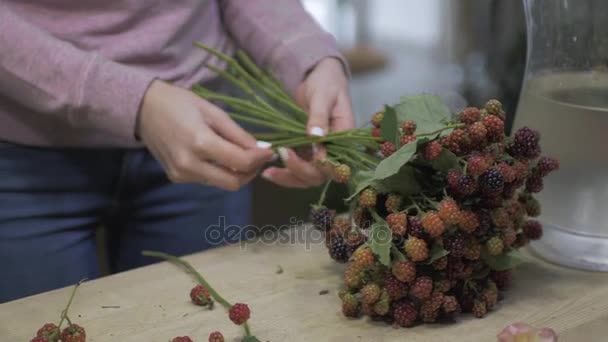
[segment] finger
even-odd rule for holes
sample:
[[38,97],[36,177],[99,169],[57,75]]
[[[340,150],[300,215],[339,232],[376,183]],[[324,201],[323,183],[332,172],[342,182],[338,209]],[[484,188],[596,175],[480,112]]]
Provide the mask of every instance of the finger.
[[278,149],[279,156],[286,168],[290,170],[292,174],[309,186],[314,186],[322,184],[326,178],[321,171],[315,168],[313,164],[303,160],[295,154],[292,150],[282,147]]
[[351,129],[355,127],[354,117],[350,97],[347,93],[343,93],[338,96],[335,107],[334,106],[331,118],[331,127],[332,131],[336,131],[345,130]]
[[209,159],[214,161],[225,167],[244,173],[249,173],[257,170],[272,159],[273,153],[270,149],[251,148],[246,150],[226,140],[212,132],[207,132],[194,146],[196,153],[203,159]]
[[211,119],[210,126],[222,137],[245,149],[251,148],[255,148],[257,142],[255,138],[240,126],[225,112],[220,108],[212,104],[208,104],[209,108],[205,108],[206,112]]
[[169,178],[176,183],[189,183],[193,182],[209,184],[228,191],[237,191],[245,184],[255,177],[255,173],[238,173],[220,166],[209,162],[199,160],[196,156],[192,155],[188,161],[182,161],[169,168]]
[[335,103],[335,97],[331,96],[328,92],[317,92],[310,98],[309,113],[309,118],[307,126],[307,130],[310,135],[317,136],[325,136],[329,129],[330,116]]
[[300,188],[302,189],[310,187],[296,176],[292,172],[291,170],[287,169],[273,167],[265,170],[262,174],[262,178],[281,186],[291,188]]

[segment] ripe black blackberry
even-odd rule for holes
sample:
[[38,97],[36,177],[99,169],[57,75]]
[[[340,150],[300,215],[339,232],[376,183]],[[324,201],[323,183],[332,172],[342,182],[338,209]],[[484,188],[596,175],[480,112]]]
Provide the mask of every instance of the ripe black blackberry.
[[396,324],[402,327],[412,327],[416,322],[418,315],[417,309],[411,301],[407,300],[405,300],[394,303],[392,312],[394,321]]
[[408,295],[409,288],[407,284],[398,280],[395,276],[389,275],[385,281],[385,288],[388,294],[391,299],[396,300],[403,298]]
[[533,159],[537,158],[540,154],[540,147],[539,145],[540,135],[538,131],[531,129],[527,127],[523,127],[518,130],[515,134],[512,142],[509,149],[510,154],[514,157],[520,159]]
[[504,179],[499,169],[492,167],[486,171],[482,176],[481,174],[479,181],[480,189],[484,194],[489,195],[494,195],[499,194],[503,191],[504,187]]
[[331,258],[340,263],[346,263],[349,258],[349,247],[346,243],[342,235],[335,235],[330,238],[328,247],[328,251]]
[[408,219],[408,225],[409,235],[410,235],[423,240],[428,241],[430,238],[426,233],[422,225],[419,217],[415,216],[409,216]]
[[490,278],[496,285],[499,290],[506,290],[511,284],[512,278],[512,274],[510,270],[506,270],[504,271],[494,271],[490,274]]
[[310,214],[314,227],[320,230],[326,231],[330,229],[333,219],[333,212],[324,206],[313,206]]
[[544,183],[542,178],[538,175],[534,174],[529,177],[526,180],[525,187],[526,185],[526,191],[530,192],[531,193],[538,193],[542,191],[544,187]]
[[463,233],[459,232],[455,232],[455,233],[451,235],[444,239],[444,248],[450,252],[449,256],[456,257],[460,257],[464,255],[466,244],[466,237]]
[[537,240],[541,238],[543,233],[543,231],[541,223],[537,221],[533,220],[528,220],[524,225],[522,229],[526,237],[531,240]]
[[459,178],[458,182],[457,189],[458,194],[461,194],[467,196],[473,194],[477,189],[477,183],[473,177],[469,175],[463,175]]

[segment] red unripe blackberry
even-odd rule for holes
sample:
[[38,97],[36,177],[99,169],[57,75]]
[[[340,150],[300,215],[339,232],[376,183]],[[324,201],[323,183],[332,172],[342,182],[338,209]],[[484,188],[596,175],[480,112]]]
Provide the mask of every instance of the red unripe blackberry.
[[343,295],[342,300],[342,311],[345,317],[358,317],[360,313],[360,308],[361,306],[359,301],[356,297],[356,296],[350,293],[347,293]]
[[339,234],[331,236],[328,246],[328,253],[332,259],[339,263],[346,263],[349,257],[348,252],[348,247],[344,239],[343,235]]
[[376,206],[377,200],[377,194],[375,190],[371,188],[368,188],[364,190],[359,194],[359,204],[361,207],[368,208],[372,208]]
[[363,270],[372,267],[375,263],[375,257],[370,247],[361,247],[354,252],[352,256],[352,263],[350,263],[361,270]]
[[434,281],[434,290],[439,292],[446,293],[450,291],[452,287],[452,283],[449,279],[445,278],[441,278],[441,279]]
[[542,191],[544,187],[544,183],[542,178],[538,175],[534,174],[527,178],[525,185],[526,187],[526,191],[527,191],[531,193],[538,193]]
[[438,237],[444,233],[445,229],[445,224],[437,212],[431,211],[424,215],[421,220],[421,223],[425,231],[430,237],[434,238]]
[[447,257],[444,256],[434,261],[432,264],[433,269],[438,270],[445,270],[448,264],[448,260]]
[[481,175],[488,170],[491,165],[488,161],[483,155],[479,154],[472,154],[467,160],[467,173],[472,176],[477,177]]
[[486,242],[486,247],[487,249],[489,254],[494,256],[499,255],[503,252],[504,248],[504,244],[501,238],[497,236],[495,236],[491,238]]
[[469,125],[474,123],[480,120],[481,118],[481,114],[479,109],[474,107],[466,107],[459,116],[460,121],[464,123]]
[[397,212],[400,210],[402,203],[402,196],[401,196],[397,194],[389,194],[385,202],[385,206],[388,212]]
[[515,170],[508,164],[504,162],[502,162],[498,164],[497,163],[496,167],[499,171],[503,177],[503,178],[506,183],[510,183],[515,181],[517,175]]
[[517,234],[515,230],[511,227],[506,227],[508,228],[504,228],[501,232],[501,237],[503,242],[505,246],[509,247],[513,245],[516,241],[517,237]]
[[381,293],[381,289],[378,284],[372,283],[364,286],[360,291],[361,299],[362,303],[367,304],[374,304],[379,298]]
[[461,219],[461,212],[459,207],[455,200],[451,198],[445,198],[439,203],[439,207],[438,212],[439,216],[446,224],[450,225],[454,225],[459,223]]
[[351,223],[349,218],[344,216],[339,216],[334,219],[331,227],[331,231],[334,231],[341,235],[344,235],[351,230]]
[[[57,325],[53,323],[47,323],[42,326],[42,327],[38,329],[36,336],[38,337],[45,338],[50,342],[56,342],[59,338],[59,333],[58,329],[59,329]],[[52,340],[50,339],[50,335],[51,335],[54,334],[54,339]]]
[[379,137],[381,138],[382,136],[381,129],[379,128],[373,128],[371,132],[371,135],[374,137]]
[[493,167],[488,169],[484,174],[480,176],[479,182],[480,184],[480,188],[483,193],[487,195],[493,195],[498,194],[502,192],[504,188],[504,179],[502,175],[498,169]]
[[420,315],[419,313],[421,320],[425,323],[435,323],[439,314],[439,309],[436,309],[433,307],[433,303],[429,300],[425,301],[424,301],[420,307]]
[[515,134],[512,142],[510,146],[510,154],[514,157],[520,159],[533,159],[537,158],[540,154],[540,147],[539,145],[540,135],[538,131],[531,129],[527,127],[523,127],[518,130]]
[[409,261],[395,261],[392,266],[392,274],[400,281],[405,283],[409,283],[416,279],[416,266],[413,262]]
[[460,310],[458,301],[457,300],[454,296],[444,296],[443,298],[442,309],[444,313],[449,314],[456,313]]
[[462,172],[457,169],[453,169],[448,171],[446,178],[448,186],[451,189],[457,189],[458,187],[459,182],[461,175],[462,177]]
[[401,126],[401,130],[403,134],[403,135],[410,136],[414,134],[416,130],[417,126],[415,122],[410,120],[408,120],[403,122],[402,122],[400,126]]
[[429,252],[427,244],[424,240],[411,236],[406,240],[405,245],[405,249],[406,253],[411,260],[415,262],[426,260],[429,256]]
[[438,158],[442,151],[442,146],[436,141],[431,141],[425,145],[423,154],[425,159],[431,161],[432,161]]
[[327,207],[323,206],[313,206],[310,214],[312,221],[314,227],[320,230],[326,231],[330,229],[333,219],[333,213]]
[[467,128],[467,132],[469,137],[473,143],[483,142],[486,138],[488,132],[485,126],[482,122],[476,122]]
[[490,275],[491,280],[494,282],[499,290],[505,290],[509,288],[511,284],[512,280],[512,273],[509,269],[504,271],[493,271]]
[[493,223],[498,227],[507,227],[511,222],[510,216],[506,209],[507,208],[501,207],[496,209],[492,210],[491,215]]
[[472,239],[466,243],[463,254],[463,257],[466,259],[470,261],[474,261],[479,260],[479,259],[481,255],[481,246],[476,240]]
[[470,139],[466,132],[463,129],[457,128],[448,136],[442,138],[441,143],[443,146],[452,152],[457,155],[461,155],[467,152],[470,144]]
[[208,340],[210,342],[225,342],[224,337],[221,332],[217,331],[210,333]]
[[528,220],[524,225],[522,229],[526,237],[531,240],[537,240],[541,238],[543,234],[542,224],[540,222],[533,220]]
[[250,317],[250,310],[247,304],[241,303],[236,303],[232,305],[232,306],[229,310],[229,317],[232,322],[237,325],[241,325],[245,323]]
[[477,183],[473,177],[469,175],[462,175],[459,179],[457,188],[457,192],[460,194],[467,196],[473,194],[477,189]]
[[86,333],[84,328],[76,324],[70,324],[68,327],[64,328],[60,335],[60,340],[67,342],[82,342],[86,341]]
[[176,337],[174,338],[169,342],[195,342],[188,336],[184,336],[180,337]]
[[384,157],[388,157],[393,154],[396,150],[396,149],[395,145],[391,142],[386,141],[381,145],[380,150],[381,152]]
[[526,179],[529,173],[528,166],[528,162],[517,161],[513,163],[512,167],[515,172],[515,175],[516,181],[521,181]]
[[541,157],[537,163],[536,168],[535,166],[535,171],[539,176],[544,177],[548,175],[550,173],[554,171],[559,169],[559,161],[556,159],[548,157]]
[[203,306],[212,305],[212,301],[211,296],[207,288],[206,288],[200,284],[195,286],[195,287],[191,289],[190,294],[191,301],[196,305]]
[[410,288],[409,294],[410,296],[419,300],[423,300],[429,298],[432,292],[433,288],[433,283],[431,278],[426,276],[422,276],[417,278],[416,278]]
[[50,340],[48,338],[44,337],[37,336],[33,338],[29,341],[32,342],[50,342]]
[[403,146],[413,142],[416,141],[416,137],[411,135],[404,135],[400,137],[400,145]]
[[482,318],[487,314],[487,310],[485,302],[478,300],[474,300],[472,311],[473,315],[477,318]]
[[382,122],[384,117],[384,111],[379,111],[374,114],[371,121],[372,125],[377,128],[380,128]]
[[389,297],[395,300],[400,299],[404,297],[408,294],[409,289],[407,284],[397,279],[395,276],[389,275],[385,281],[385,288]]
[[348,165],[344,164],[340,164],[335,167],[334,172],[334,180],[338,183],[344,184],[348,182],[350,178],[351,174],[351,169]]
[[504,138],[504,121],[498,117],[493,115],[490,115],[483,117],[482,121],[487,130],[487,134],[486,136],[490,142],[501,142]]
[[476,214],[474,212],[464,210],[466,211],[461,211],[460,217],[460,221],[458,223],[459,228],[464,232],[467,233],[472,233],[478,228],[480,224]]
[[410,327],[415,326],[418,315],[416,308],[412,302],[408,300],[404,300],[395,303],[393,309],[393,316],[394,322],[398,325],[402,327]]
[[386,217],[386,221],[391,230],[394,236],[404,236],[407,230],[407,215],[404,213],[391,213]]

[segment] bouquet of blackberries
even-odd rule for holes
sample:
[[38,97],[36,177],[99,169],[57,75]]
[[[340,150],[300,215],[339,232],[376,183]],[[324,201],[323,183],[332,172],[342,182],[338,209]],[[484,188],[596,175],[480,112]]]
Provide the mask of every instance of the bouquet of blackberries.
[[351,195],[345,200],[351,205],[348,215],[337,215],[323,204],[328,185],[324,188],[320,201],[312,207],[313,226],[326,232],[326,244],[331,258],[340,263],[345,263],[344,288],[340,293],[343,314],[349,317],[365,315],[404,327],[452,319],[461,312],[471,312],[477,317],[482,317],[495,306],[511,280],[511,270],[524,260],[517,249],[542,236],[542,225],[533,219],[540,214],[540,206],[534,195],[542,190],[544,177],[559,167],[557,160],[540,156],[539,133],[527,127],[521,128],[510,139],[504,135],[505,114],[499,101],[490,99],[483,108],[467,108],[454,116],[439,97],[430,95],[409,96],[375,114],[371,121],[372,127],[331,133],[324,137],[311,137],[306,134],[306,115],[293,102],[271,75],[254,65],[244,53],[239,52],[236,59],[201,46],[228,63],[229,69],[217,72],[249,95],[245,98],[231,98],[197,87],[194,92],[210,100],[218,100],[242,113],[233,114],[234,118],[270,130],[259,135],[273,144],[273,148],[309,146],[313,143],[323,144],[328,153],[323,163],[333,168],[333,181],[348,184]]

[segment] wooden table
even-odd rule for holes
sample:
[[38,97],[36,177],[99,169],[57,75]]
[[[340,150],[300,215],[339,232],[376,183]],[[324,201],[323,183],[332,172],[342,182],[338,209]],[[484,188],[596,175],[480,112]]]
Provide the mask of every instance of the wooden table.
[[[558,332],[561,341],[608,341],[608,274],[582,272],[553,266],[536,259],[521,266],[515,277],[515,284],[498,309],[483,319],[462,318],[460,324],[419,326],[411,329],[394,329],[384,324],[371,322],[366,319],[353,320],[342,317],[337,292],[341,284],[342,267],[330,261],[323,245],[312,245],[307,249],[303,244],[273,245],[257,243],[244,246],[225,247],[186,257],[230,302],[248,302],[252,310],[251,326],[254,334],[263,341],[434,341],[495,341],[495,335],[508,323],[524,321],[535,326],[550,326]],[[210,331],[221,330],[230,342],[243,335],[242,329],[232,324],[221,306],[210,312],[190,304],[188,294],[194,283],[191,277],[169,263],[162,263],[88,282],[81,286],[71,309],[71,318],[87,328],[88,341],[128,341],[165,342],[174,336],[189,335],[197,341],[206,341]],[[15,342],[28,341],[45,321],[56,321],[69,295],[70,287],[0,305],[0,341]],[[319,295],[321,290],[330,290],[327,295]],[[277,272],[278,264],[283,268],[282,274]]]

